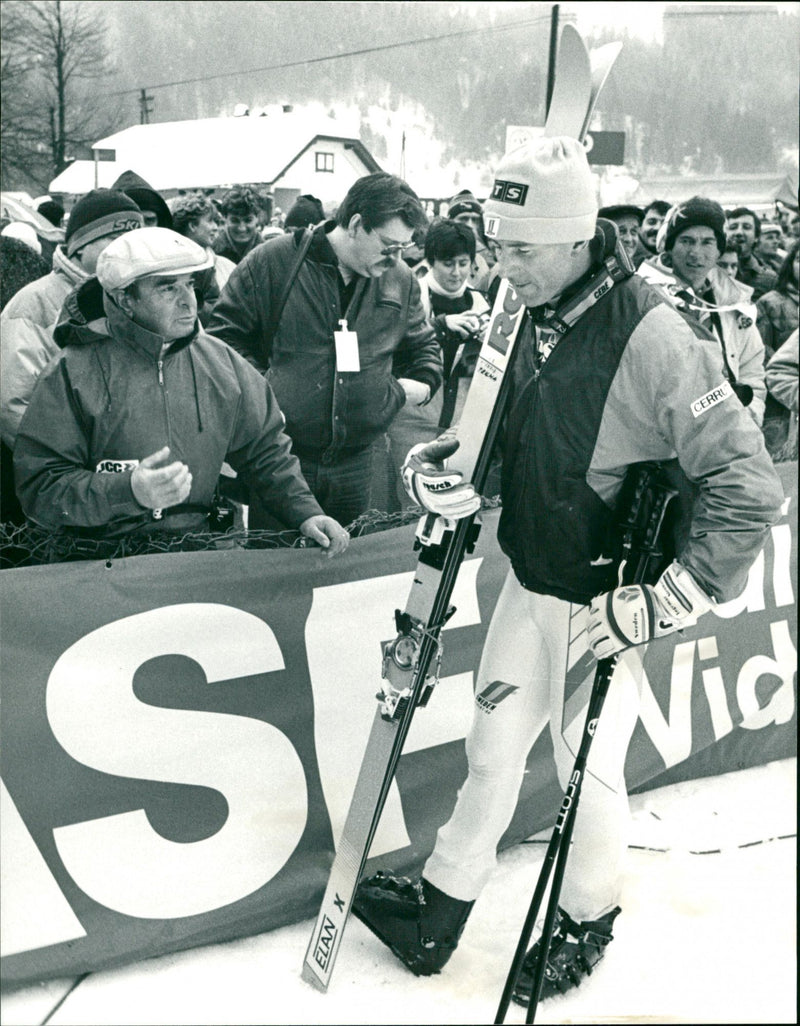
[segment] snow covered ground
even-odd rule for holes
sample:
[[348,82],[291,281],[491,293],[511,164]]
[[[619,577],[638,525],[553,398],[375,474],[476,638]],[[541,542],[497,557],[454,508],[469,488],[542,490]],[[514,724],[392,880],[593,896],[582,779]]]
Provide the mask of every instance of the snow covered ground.
[[[661,788],[632,798],[634,821],[623,910],[605,959],[578,990],[540,1005],[536,1023],[796,1023],[796,758],[764,766]],[[264,935],[167,956],[74,980],[54,981],[2,996],[0,1022],[5,1026],[233,1026],[240,1024],[471,1024],[492,1022],[550,832],[502,854],[497,873],[476,905],[459,948],[440,976],[416,980],[355,918],[350,920],[328,994],[319,994],[301,979],[300,969],[312,924],[308,921]],[[524,1010],[512,1004],[506,1022],[524,1023]]]

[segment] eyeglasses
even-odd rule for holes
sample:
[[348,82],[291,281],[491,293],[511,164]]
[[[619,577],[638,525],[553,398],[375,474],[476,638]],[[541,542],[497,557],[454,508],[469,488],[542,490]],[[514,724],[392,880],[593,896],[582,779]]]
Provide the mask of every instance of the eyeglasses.
[[382,256],[393,256],[398,255],[414,247],[415,243],[413,239],[407,242],[399,242],[386,239],[378,233],[376,233],[378,238],[384,247],[380,251]]

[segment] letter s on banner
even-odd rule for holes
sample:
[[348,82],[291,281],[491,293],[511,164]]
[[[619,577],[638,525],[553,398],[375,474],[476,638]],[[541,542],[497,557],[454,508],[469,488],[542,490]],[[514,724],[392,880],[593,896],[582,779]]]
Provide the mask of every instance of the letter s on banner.
[[203,668],[209,684],[284,669],[284,660],[272,630],[257,616],[223,604],[193,603],[164,607],[130,616],[95,630],[71,646],[54,665],[47,687],[47,715],[56,738],[74,759],[107,774],[210,787],[222,793],[230,810],[224,826],[209,838],[185,844],[166,840],[152,828],[143,809],[56,828],[54,838],[65,867],[78,885],[94,900],[122,914],[148,919],[169,919],[204,913],[239,900],[263,886],[285,865],[300,840],[307,820],[307,793],[302,762],[288,738],[271,724],[238,715],[158,708],[138,701],[131,686],[135,672],[148,659],[178,653],[194,660]]

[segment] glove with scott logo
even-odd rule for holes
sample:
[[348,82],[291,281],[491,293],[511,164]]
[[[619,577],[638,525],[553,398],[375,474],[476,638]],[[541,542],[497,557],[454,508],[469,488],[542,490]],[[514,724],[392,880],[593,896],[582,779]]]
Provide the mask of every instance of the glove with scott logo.
[[628,585],[600,595],[591,602],[589,610],[588,632],[589,644],[597,659],[609,658],[629,647],[639,645],[695,624],[698,618],[712,607],[713,601],[697,584],[689,572],[677,562],[673,562],[654,585]]
[[445,435],[435,441],[416,445],[409,451],[401,471],[405,489],[411,499],[430,512],[451,519],[460,519],[474,513],[480,508],[481,500],[471,483],[463,483],[463,476],[459,471],[446,471],[446,458],[453,454],[459,446],[457,439]]

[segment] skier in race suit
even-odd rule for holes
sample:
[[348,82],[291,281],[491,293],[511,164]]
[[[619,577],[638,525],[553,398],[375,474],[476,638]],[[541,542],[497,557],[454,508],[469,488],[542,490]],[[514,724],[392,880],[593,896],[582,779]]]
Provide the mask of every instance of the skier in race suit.
[[[653,288],[635,274],[610,222],[599,221],[592,178],[583,148],[575,139],[543,137],[505,156],[485,208],[487,232],[497,248],[499,271],[527,306],[504,431],[499,542],[511,565],[489,627],[475,687],[474,719],[466,741],[469,771],[450,820],[439,831],[434,849],[416,882],[381,872],[360,884],[353,910],[419,976],[438,972],[454,951],[474,902],[494,870],[498,843],[513,817],[530,749],[548,721],[560,785],[566,790],[585,720],[588,688],[565,708],[565,674],[589,646],[598,659],[621,654],[589,756],[542,997],[575,986],[602,956],[619,910],[629,809],[624,777],[625,754],[638,716],[641,644],[692,624],[716,602],[730,601],[742,592],[751,566],[780,512],[783,492],[759,430],[724,376],[719,346],[703,337]],[[606,548],[616,500],[629,466],[645,461],[677,462],[694,497],[682,546],[655,583],[619,588],[617,562]],[[456,443],[446,437],[410,450],[404,469],[405,486],[424,508],[452,519],[477,511],[481,497],[444,464]],[[513,998],[525,1004],[531,989],[533,949],[524,964]]]

